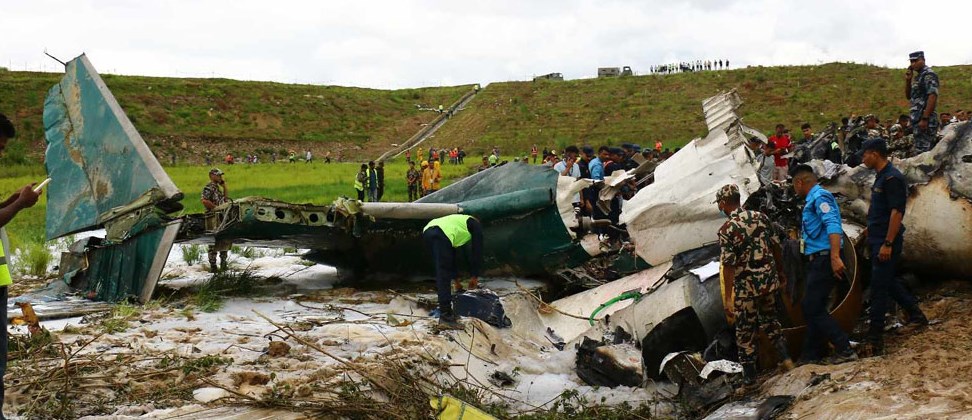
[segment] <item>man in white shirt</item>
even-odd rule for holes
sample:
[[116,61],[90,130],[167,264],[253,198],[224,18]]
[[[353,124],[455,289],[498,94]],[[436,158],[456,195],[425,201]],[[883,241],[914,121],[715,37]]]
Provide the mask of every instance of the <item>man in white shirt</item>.
[[[554,169],[558,172],[560,176],[568,176],[576,179],[581,177],[581,173],[579,165],[577,163],[577,158],[579,154],[579,149],[575,146],[571,145],[566,148],[564,152],[564,160],[561,161],[554,165]],[[579,206],[580,200],[580,194],[575,194],[572,202]]]

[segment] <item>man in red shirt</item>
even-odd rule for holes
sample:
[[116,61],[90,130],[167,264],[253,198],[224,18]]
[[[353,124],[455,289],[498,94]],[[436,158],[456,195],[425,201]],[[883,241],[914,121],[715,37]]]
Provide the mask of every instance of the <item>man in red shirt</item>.
[[785,127],[783,124],[776,124],[776,135],[769,137],[769,142],[776,145],[772,152],[774,159],[775,167],[773,179],[776,181],[785,181],[788,174],[788,158],[782,157],[791,152],[791,143],[789,135],[784,133]]

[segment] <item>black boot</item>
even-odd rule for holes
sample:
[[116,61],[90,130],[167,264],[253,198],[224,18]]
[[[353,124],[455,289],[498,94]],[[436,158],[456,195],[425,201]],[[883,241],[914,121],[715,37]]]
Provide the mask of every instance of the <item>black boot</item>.
[[743,363],[743,385],[735,389],[734,394],[735,397],[740,398],[745,396],[756,389],[756,366],[752,363]]
[[794,363],[790,356],[787,348],[785,342],[780,342],[776,343],[775,347],[779,355],[781,360],[780,364],[783,370],[783,372],[787,372],[795,368]]
[[928,326],[929,322],[927,318],[921,310],[916,306],[908,310],[908,321],[899,331],[900,334],[904,334],[916,332]]
[[884,354],[884,346],[883,333],[882,328],[877,328],[872,325],[867,335],[867,342],[870,349],[870,356],[880,356]]
[[445,307],[440,307],[440,314],[438,324],[436,329],[441,330],[448,330],[452,329],[457,330],[463,329],[462,325],[460,324],[457,316],[451,306]]
[[751,363],[744,363],[743,366],[744,381],[744,385],[748,387],[754,386],[756,383],[756,368],[755,364]]

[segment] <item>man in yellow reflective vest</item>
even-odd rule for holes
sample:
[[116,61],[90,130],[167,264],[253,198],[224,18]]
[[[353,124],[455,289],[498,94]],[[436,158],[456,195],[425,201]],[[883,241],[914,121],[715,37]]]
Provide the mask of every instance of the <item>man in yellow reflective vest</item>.
[[[2,404],[4,393],[2,378],[5,373],[7,357],[7,327],[8,323],[7,314],[8,286],[13,283],[7,261],[7,251],[0,242],[0,322],[5,330],[0,334],[0,419],[2,419]],[[30,184],[23,187],[0,204],[0,227],[7,225],[16,215],[20,210],[31,207],[37,202],[40,193],[33,190],[35,184]],[[4,115],[0,113],[0,154],[4,150],[8,140],[14,137],[16,133],[12,124]]]
[[469,265],[471,278],[469,284],[470,289],[478,288],[478,279],[482,265],[483,234],[480,222],[475,218],[468,215],[455,214],[433,219],[423,228],[423,240],[431,253],[435,267],[439,309],[439,326],[447,328],[458,328],[458,319],[452,307],[452,292],[449,284],[455,280],[457,289],[462,289],[461,284],[458,280],[458,273],[456,267],[456,259],[457,249],[462,248],[468,250]]

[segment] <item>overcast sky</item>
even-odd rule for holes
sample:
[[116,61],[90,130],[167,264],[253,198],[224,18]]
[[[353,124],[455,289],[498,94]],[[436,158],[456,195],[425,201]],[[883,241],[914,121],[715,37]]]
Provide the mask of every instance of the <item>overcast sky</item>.
[[637,73],[647,72],[649,65],[695,59],[729,59],[732,66],[810,64],[838,61],[852,61],[904,68],[909,51],[924,49],[930,66],[972,63],[972,1],[826,0],[777,1],[773,0],[555,1],[332,1],[242,1],[0,0],[0,65],[15,70],[60,71],[60,65],[42,54],[46,50],[64,61],[85,52],[101,73],[194,77],[211,77],[383,88],[396,88],[529,79],[533,76],[558,71],[570,79],[592,77],[599,66],[632,66]]

